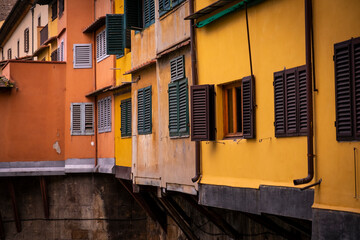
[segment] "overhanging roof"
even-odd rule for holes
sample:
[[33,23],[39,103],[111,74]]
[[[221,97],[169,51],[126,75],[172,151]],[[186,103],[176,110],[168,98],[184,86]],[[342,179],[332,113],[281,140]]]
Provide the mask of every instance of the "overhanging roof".
[[131,74],[144,69],[145,68],[146,68],[156,63],[156,59],[152,59],[152,60],[146,62],[135,67],[128,71],[127,71],[122,75],[126,75]]
[[200,10],[186,17],[185,16],[185,20],[197,19],[201,17],[211,13],[230,3],[234,2],[238,2],[240,0],[219,0],[215,2]]
[[83,32],[84,33],[91,33],[95,31],[105,25],[106,17],[107,16],[101,16],[92,23],[87,27],[85,29]]
[[100,89],[94,91],[84,96],[89,97],[93,97],[98,95],[109,90],[112,86],[113,85],[109,85],[109,86],[104,87]]

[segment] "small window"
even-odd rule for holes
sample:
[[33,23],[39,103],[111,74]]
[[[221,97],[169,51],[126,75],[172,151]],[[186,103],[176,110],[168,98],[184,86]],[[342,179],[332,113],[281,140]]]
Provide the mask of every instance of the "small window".
[[12,51],[10,47],[8,50],[8,60],[12,59]]
[[94,107],[93,103],[72,103],[71,106],[71,135],[93,135],[94,133]]
[[360,38],[355,38],[344,42],[338,43],[334,45],[335,92],[336,114],[336,135],[337,141],[360,141]]
[[61,18],[63,14],[64,10],[64,0],[59,0],[59,18]]
[[98,101],[98,129],[99,133],[107,132],[111,132],[111,127],[112,123],[111,118],[111,112],[112,106],[111,101],[111,97],[109,96]]
[[59,47],[58,46],[57,52],[58,50],[57,57],[58,61],[64,61],[64,40],[62,40]]
[[52,21],[54,21],[57,17],[57,0],[55,0],[51,6],[52,12]]
[[150,85],[149,87],[143,88],[138,90],[138,96],[137,94],[138,104],[138,134],[151,134],[152,132],[152,90]]
[[18,40],[17,43],[17,58],[20,58],[20,40]]
[[107,46],[106,37],[106,32],[105,30],[96,35],[96,50],[97,62],[99,62],[109,56],[106,53]]
[[132,116],[131,98],[123,100],[121,102],[120,108],[121,106],[121,137],[128,137],[132,135],[131,124],[132,119],[131,114]]
[[39,16],[38,19],[38,25],[36,26],[40,27],[41,25],[41,16]]
[[306,94],[307,90],[306,83],[306,70],[305,66],[302,66],[274,73],[274,104],[275,120],[274,124],[275,128],[275,137],[301,136],[307,135],[307,99]]
[[58,50],[57,49],[55,50],[51,53],[51,61],[58,61],[58,55],[57,57]]
[[[91,68],[92,68],[92,45],[90,44],[74,44],[73,53],[74,51],[74,58],[73,67],[78,69]],[[61,54],[63,54],[63,50],[62,48]]]
[[24,31],[24,52],[28,53],[29,51],[29,28],[26,28]]
[[159,0],[159,15],[161,16],[165,14],[167,12],[171,10],[178,5],[183,2],[185,1],[183,0]]
[[254,138],[254,115],[255,111],[254,106],[254,85],[252,77],[246,77],[239,81],[229,84],[223,86],[223,100],[224,122],[224,137],[235,137]]

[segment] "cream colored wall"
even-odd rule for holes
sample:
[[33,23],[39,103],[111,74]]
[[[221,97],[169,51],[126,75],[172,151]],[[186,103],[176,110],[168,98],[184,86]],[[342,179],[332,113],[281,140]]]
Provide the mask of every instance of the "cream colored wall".
[[[15,55],[17,58],[17,41],[20,41],[19,47],[20,57],[28,56],[32,56],[32,15],[31,11],[29,11],[13,33],[9,39],[4,45],[3,49],[5,60],[7,60],[7,52],[10,47],[12,50],[12,58],[15,59]],[[48,6],[46,5],[41,6],[37,4],[34,10],[34,52],[36,51],[38,38],[37,35],[37,19],[41,14],[41,21],[43,26],[47,25],[48,17]],[[29,27],[29,52],[24,52],[24,30]],[[2,60],[2,55],[1,58]]]

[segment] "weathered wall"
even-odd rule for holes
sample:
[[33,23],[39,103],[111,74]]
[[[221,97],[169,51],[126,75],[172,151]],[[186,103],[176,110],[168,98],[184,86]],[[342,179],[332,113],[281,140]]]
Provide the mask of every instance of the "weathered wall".
[[[35,177],[30,177],[7,179],[0,179],[0,210],[5,229],[6,239],[44,239],[48,240],[53,239],[147,239],[147,230],[152,228],[153,222],[149,221],[146,215],[133,199],[113,176],[105,175],[92,175],[77,175],[53,177],[46,177],[50,215],[48,220],[44,219],[44,214],[40,189],[39,178]],[[16,231],[11,202],[7,187],[7,181],[12,181],[14,184],[18,208],[22,226],[22,230],[19,234]]]

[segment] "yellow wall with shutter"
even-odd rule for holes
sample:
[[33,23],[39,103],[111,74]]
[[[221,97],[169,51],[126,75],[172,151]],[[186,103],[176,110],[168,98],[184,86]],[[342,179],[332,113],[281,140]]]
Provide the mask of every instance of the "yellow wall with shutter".
[[[123,100],[131,97],[131,93],[129,92],[124,94],[115,96],[114,108],[115,116],[115,162],[117,166],[131,167],[132,140],[131,137],[122,138],[120,129],[121,127],[121,110],[120,108],[121,100]],[[123,82],[131,82],[131,75],[124,75],[125,72],[131,69],[131,53],[129,49],[125,49],[125,53],[123,57],[116,59],[116,86],[123,84]],[[124,4],[123,0],[115,0],[114,10],[116,14],[124,14]]]
[[[257,188],[261,185],[269,185],[294,187],[293,180],[307,176],[307,137],[290,137],[276,138],[274,126],[274,100],[273,73],[305,64],[305,23],[304,0],[267,0],[248,9],[253,71],[255,78],[256,100],[256,139],[223,139],[223,105],[221,84],[228,83],[250,75],[250,70],[245,11],[240,10],[225,16],[196,31],[197,40],[198,68],[199,84],[215,84],[216,96],[216,119],[217,137],[216,142],[201,142],[202,166],[202,184],[208,184],[247,188]],[[360,142],[336,142],[335,113],[335,88],[333,54],[334,44],[360,35],[360,1],[351,0],[345,2],[321,0],[313,1],[316,78],[318,91],[314,95],[315,170],[314,182],[322,178],[321,186],[315,189],[315,207],[360,212],[360,200],[354,198],[354,148],[358,149],[355,153],[356,160],[360,161]],[[196,11],[216,1],[214,0],[195,0]]]

